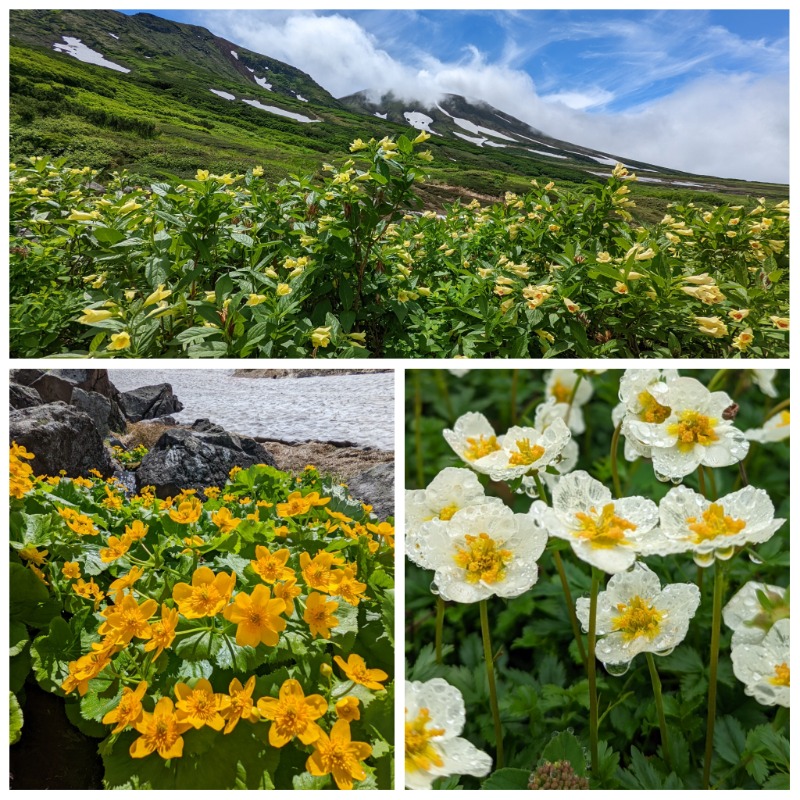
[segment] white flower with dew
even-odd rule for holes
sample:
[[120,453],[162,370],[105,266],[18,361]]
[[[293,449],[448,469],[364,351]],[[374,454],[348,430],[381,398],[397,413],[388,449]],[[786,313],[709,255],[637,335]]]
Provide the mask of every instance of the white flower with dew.
[[658,521],[658,508],[652,500],[639,496],[614,500],[608,488],[583,470],[570,473],[560,479],[553,492],[552,507],[544,512],[544,523],[550,535],[569,541],[575,554],[582,560],[610,574],[624,571],[631,567],[641,552],[650,552],[654,542],[661,542],[661,536],[656,528]]
[[446,600],[464,603],[473,603],[497,595],[503,597],[516,597],[531,588],[538,580],[538,568],[536,562],[543,552],[547,541],[547,534],[541,522],[544,503],[536,500],[527,514],[516,514],[505,505],[483,504],[468,507],[458,512],[447,522],[433,521],[421,527],[418,536],[420,547],[426,555],[427,567],[434,570],[433,591]]
[[480,467],[473,462],[473,468],[486,473],[495,481],[509,481],[536,471],[544,471],[546,467],[559,461],[563,452],[571,438],[571,434],[563,419],[557,418],[544,430],[533,427],[513,427],[497,440],[501,447],[481,460]]
[[745,686],[745,694],[752,696],[763,705],[780,705],[789,708],[790,702],[790,619],[783,619],[776,622],[760,643],[742,643],[732,648],[731,654],[734,674]]
[[[571,431],[576,434],[582,434],[585,430],[585,423],[581,407],[587,403],[593,394],[593,388],[589,379],[578,370],[570,369],[554,369],[545,374],[545,396],[559,405],[564,405],[563,415]],[[572,397],[571,407],[568,403]]]
[[501,499],[493,497],[487,497],[477,476],[473,471],[462,468],[448,467],[441,471],[424,490],[407,490],[405,500],[406,536],[406,554],[415,563],[424,568],[429,568],[424,550],[421,546],[419,534],[421,528],[435,520],[447,522],[460,510],[469,506],[483,504],[504,505]]
[[502,449],[492,426],[483,414],[476,412],[468,412],[457,419],[453,429],[444,429],[443,434],[444,438],[455,452],[476,471],[485,472],[482,468],[483,461],[491,454]]
[[451,775],[471,775],[477,777],[485,776],[492,768],[492,758],[459,735],[463,731],[466,715],[464,700],[459,690],[439,677],[425,682],[405,682],[405,784],[407,789],[431,789],[435,778]]
[[767,542],[786,520],[774,517],[774,506],[766,491],[750,486],[744,487],[713,502],[686,486],[678,486],[670,490],[661,501],[659,507],[661,531],[669,544],[661,550],[657,544],[650,552],[661,555],[679,552],[692,552],[695,562],[700,566],[709,566],[716,558],[727,561],[734,553],[736,547]]
[[777,369],[751,369],[749,371],[755,383],[764,395],[773,398],[777,398],[777,390],[774,383],[777,373]]
[[[685,639],[690,622],[700,604],[700,591],[696,585],[687,583],[669,584],[662,589],[657,575],[640,561],[631,570],[613,575],[609,580],[606,589],[598,594],[596,627],[597,633],[596,656],[605,666],[628,664],[637,654],[650,652],[656,655],[666,655]],[[578,598],[575,612],[585,632],[589,630],[590,598]]]
[[660,422],[652,423],[640,420],[631,420],[627,427],[629,434],[637,443],[650,448],[655,475],[662,480],[678,480],[701,466],[720,467],[732,465],[742,460],[748,452],[749,442],[725,415],[726,410],[735,404],[725,392],[709,392],[705,386],[694,378],[680,377],[666,383],[653,385],[649,391],[660,405],[670,409],[670,415]]
[[789,617],[790,611],[788,592],[786,588],[753,581],[748,581],[726,604],[722,612],[724,622],[733,632],[731,646],[747,643],[759,644],[776,621]]
[[767,420],[761,428],[747,430],[744,434],[747,440],[763,443],[775,442],[784,440],[790,438],[790,411],[786,409],[774,415]]

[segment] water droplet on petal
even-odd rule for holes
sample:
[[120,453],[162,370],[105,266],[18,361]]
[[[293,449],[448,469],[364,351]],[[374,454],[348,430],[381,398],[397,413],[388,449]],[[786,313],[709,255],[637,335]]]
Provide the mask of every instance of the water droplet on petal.
[[654,472],[656,479],[660,481],[661,482],[667,482],[670,480],[669,476],[665,475],[662,474],[656,471]]
[[663,650],[655,651],[655,655],[663,657],[669,655],[673,652],[675,648],[674,647],[670,647]]
[[604,665],[607,672],[610,675],[618,677],[624,675],[628,672],[630,666],[630,662],[625,662],[614,664],[610,663]]
[[714,553],[712,552],[705,553],[695,552],[693,555],[693,559],[696,564],[701,567],[707,567],[713,564],[714,560]]
[[432,594],[437,596],[439,595],[439,591],[437,586],[435,582],[430,583],[430,590]]
[[752,563],[759,565],[764,563],[763,559],[758,556],[754,551],[749,551],[748,556]]
[[682,483],[682,477],[678,476],[680,477],[673,477],[672,476],[671,481],[673,485],[678,485]]
[[725,561],[730,559],[734,555],[735,551],[735,547],[732,546],[724,548],[719,548],[715,551],[715,555],[717,559]]

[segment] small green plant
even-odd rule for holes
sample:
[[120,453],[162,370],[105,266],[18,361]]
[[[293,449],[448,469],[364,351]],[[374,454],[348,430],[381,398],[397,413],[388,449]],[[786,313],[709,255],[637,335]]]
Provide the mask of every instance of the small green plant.
[[145,445],[141,444],[129,450],[117,445],[112,447],[114,458],[124,466],[129,467],[134,465],[138,466],[144,457],[148,454],[149,450]]

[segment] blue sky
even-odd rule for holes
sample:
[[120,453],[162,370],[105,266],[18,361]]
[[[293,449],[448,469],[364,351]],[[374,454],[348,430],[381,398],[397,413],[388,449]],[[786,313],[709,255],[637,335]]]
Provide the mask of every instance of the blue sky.
[[[430,102],[447,91],[481,98],[551,135],[582,144],[700,173],[776,181],[788,181],[788,110],[789,16],[787,10],[565,11],[497,10],[271,11],[251,10],[152,11],[174,20],[202,25],[242,46],[278,58],[303,69],[336,97],[366,88]],[[770,119],[769,132],[754,123]]]

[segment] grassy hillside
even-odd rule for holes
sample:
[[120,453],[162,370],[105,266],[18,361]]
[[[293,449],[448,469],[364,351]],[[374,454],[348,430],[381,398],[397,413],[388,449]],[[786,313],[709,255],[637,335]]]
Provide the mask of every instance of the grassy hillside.
[[[148,14],[126,15],[112,11],[12,11],[11,16],[10,78],[10,147],[13,161],[29,156],[67,157],[72,165],[101,170],[99,182],[113,169],[128,168],[133,182],[169,178],[187,178],[201,168],[217,172],[244,172],[255,163],[263,165],[267,179],[277,180],[292,174],[317,172],[325,161],[341,160],[353,140],[396,136],[409,129],[396,114],[384,121],[371,111],[340,103],[302,71],[224,40],[199,27],[175,23]],[[434,156],[429,182],[422,194],[427,204],[435,207],[459,197],[498,198],[508,191],[524,191],[534,177],[574,186],[598,179],[588,170],[600,166],[589,157],[574,154],[568,163],[556,163],[554,158],[537,156],[524,147],[486,148],[452,137],[434,137],[429,144]],[[691,190],[641,184],[636,189],[643,220],[660,218],[670,199],[690,197]],[[723,199],[741,195],[762,196],[778,200],[788,197],[787,187],[715,179],[709,184]],[[72,36],[130,72],[126,73],[87,63],[52,48]],[[304,123],[245,104],[250,100],[319,121]],[[235,96],[231,101],[212,93],[211,88]],[[521,130],[515,121],[506,123],[517,135]],[[458,105],[452,110],[465,114],[470,110]]]

